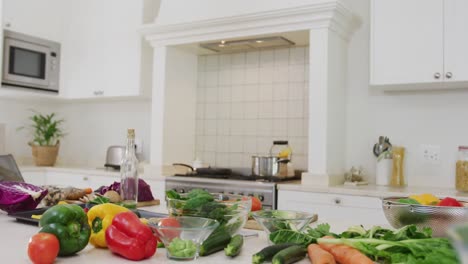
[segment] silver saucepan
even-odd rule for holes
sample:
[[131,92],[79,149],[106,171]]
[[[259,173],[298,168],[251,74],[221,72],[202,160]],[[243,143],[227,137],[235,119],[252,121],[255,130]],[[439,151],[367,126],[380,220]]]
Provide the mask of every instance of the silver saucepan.
[[275,156],[252,156],[252,176],[270,176],[282,178],[290,177],[295,175],[288,175],[287,164],[291,161],[288,159],[281,159]]

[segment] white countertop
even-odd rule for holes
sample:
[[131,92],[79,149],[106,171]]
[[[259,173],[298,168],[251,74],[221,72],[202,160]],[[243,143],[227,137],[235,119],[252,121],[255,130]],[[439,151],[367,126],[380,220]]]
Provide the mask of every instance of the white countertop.
[[[30,263],[27,253],[27,246],[30,237],[39,231],[38,227],[18,222],[13,218],[8,217],[5,212],[0,211],[0,246],[2,246],[2,263],[15,263],[19,264],[24,263]],[[264,232],[258,232],[260,237],[247,237],[240,255],[235,258],[230,258],[225,256],[223,251],[221,251],[206,257],[201,257],[195,261],[189,263],[221,263],[225,262],[236,263],[251,263],[251,259],[252,255],[268,245]],[[111,253],[108,249],[98,249],[88,245],[85,249],[74,256],[65,258],[57,258],[56,264],[65,263],[76,264],[89,263],[136,263],[133,261],[127,260]],[[182,263],[175,261],[171,261],[166,258],[166,253],[165,249],[157,249],[156,254],[151,258],[137,263]],[[333,232],[341,232],[351,225],[360,224],[358,223],[330,223]],[[160,206],[144,207],[141,209],[157,212],[166,212],[166,209]],[[300,263],[310,263],[309,259],[303,259]],[[243,231],[251,233],[258,231],[248,230]]]

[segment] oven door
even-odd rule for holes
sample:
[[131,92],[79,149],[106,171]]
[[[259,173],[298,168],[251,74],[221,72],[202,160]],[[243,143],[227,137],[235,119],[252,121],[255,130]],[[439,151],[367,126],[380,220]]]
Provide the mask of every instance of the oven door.
[[9,38],[5,38],[3,73],[2,82],[6,84],[42,89],[51,90],[49,71],[50,67],[50,58],[51,52],[48,47]]

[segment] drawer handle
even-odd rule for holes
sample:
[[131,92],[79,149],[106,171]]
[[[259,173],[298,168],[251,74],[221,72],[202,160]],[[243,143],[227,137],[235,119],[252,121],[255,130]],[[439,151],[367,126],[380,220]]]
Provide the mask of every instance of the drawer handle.
[[447,80],[448,79],[452,78],[452,73],[451,72],[447,72],[446,75]]
[[341,199],[337,198],[336,199],[335,197],[334,202],[336,205],[340,205],[341,203]]

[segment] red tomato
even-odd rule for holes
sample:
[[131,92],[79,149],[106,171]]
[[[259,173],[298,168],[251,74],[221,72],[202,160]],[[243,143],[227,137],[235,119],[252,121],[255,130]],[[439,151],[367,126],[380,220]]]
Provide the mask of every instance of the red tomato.
[[[170,218],[164,218],[160,220],[158,225],[160,226],[171,227],[181,227],[180,223],[174,218],[172,218],[168,217]],[[174,238],[179,236],[181,232],[180,230],[162,229],[160,229],[160,232],[164,235],[165,239],[170,240],[171,240]]]
[[251,211],[257,211],[262,209],[262,205],[261,201],[256,197],[254,195],[252,198],[252,204]]
[[38,233],[31,237],[28,246],[28,255],[31,261],[35,264],[49,264],[53,263],[59,252],[60,246],[59,241],[55,235],[47,233]]

